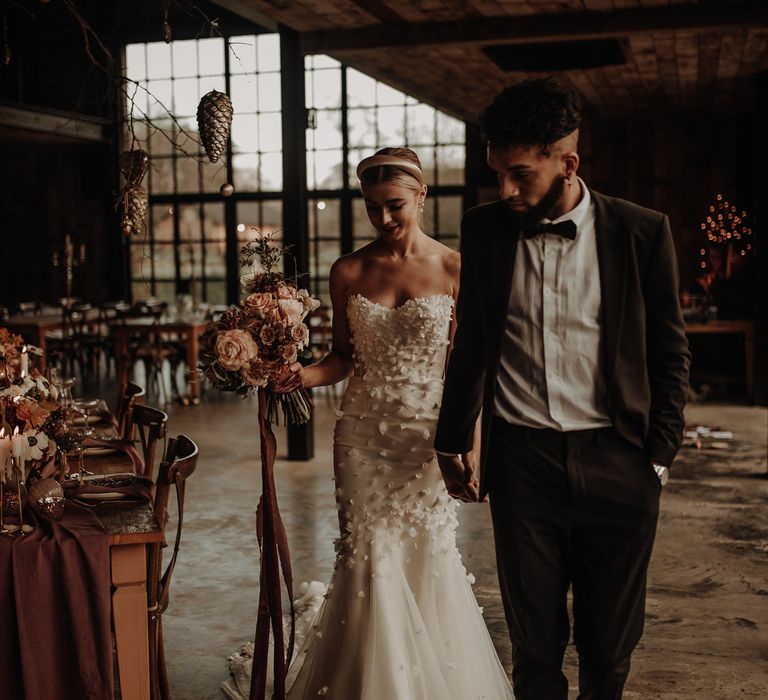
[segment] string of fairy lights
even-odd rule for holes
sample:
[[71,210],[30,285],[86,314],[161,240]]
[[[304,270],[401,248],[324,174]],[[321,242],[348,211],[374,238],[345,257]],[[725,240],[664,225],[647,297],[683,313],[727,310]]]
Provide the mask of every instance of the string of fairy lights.
[[[739,211],[735,205],[724,198],[722,194],[717,194],[715,203],[709,206],[709,214],[700,227],[710,245],[717,246],[731,246],[736,253],[743,257],[752,253],[753,249],[753,232],[751,227],[746,224],[748,213],[744,210]],[[700,261],[699,265],[702,271],[706,270],[709,266],[706,244],[702,244],[699,251]]]

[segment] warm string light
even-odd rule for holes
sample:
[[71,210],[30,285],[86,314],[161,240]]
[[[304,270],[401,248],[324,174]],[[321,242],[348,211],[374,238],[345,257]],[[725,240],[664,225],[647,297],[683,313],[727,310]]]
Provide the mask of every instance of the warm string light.
[[[729,246],[741,257],[751,254],[753,250],[753,232],[751,227],[746,224],[747,212],[743,210],[739,211],[735,205],[727,200],[719,193],[716,197],[716,202],[709,206],[709,213],[705,221],[700,224],[700,229],[706,236],[708,243],[715,246]],[[705,272],[709,267],[707,247],[703,244],[699,250],[699,268]]]

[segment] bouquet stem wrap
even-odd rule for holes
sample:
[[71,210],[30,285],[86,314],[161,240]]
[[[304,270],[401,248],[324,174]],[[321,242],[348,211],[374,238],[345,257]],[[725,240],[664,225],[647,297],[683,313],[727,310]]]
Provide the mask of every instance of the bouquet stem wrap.
[[[293,601],[293,586],[291,565],[286,533],[278,507],[274,478],[274,466],[276,455],[276,441],[268,415],[269,391],[262,387],[258,392],[258,415],[261,447],[262,493],[257,510],[257,535],[260,551],[260,591],[251,680],[250,700],[265,700],[270,629],[273,637],[274,688],[272,697],[276,700],[284,700],[286,675],[293,653],[295,633],[295,613]],[[290,632],[286,650],[283,630],[281,584],[281,569],[287,591],[291,618]]]

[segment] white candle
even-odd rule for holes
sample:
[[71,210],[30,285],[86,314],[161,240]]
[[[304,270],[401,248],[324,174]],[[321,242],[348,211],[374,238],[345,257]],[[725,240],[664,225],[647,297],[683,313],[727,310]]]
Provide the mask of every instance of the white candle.
[[0,428],[0,478],[4,478],[6,474],[8,458],[11,450],[11,440],[10,436],[5,436],[5,428]]
[[19,461],[23,460],[24,444],[24,436],[19,434],[18,427],[15,427],[11,442],[12,456]]
[[29,359],[27,351],[26,346],[24,346],[21,353],[20,358],[20,369],[22,377],[28,373],[29,367]]

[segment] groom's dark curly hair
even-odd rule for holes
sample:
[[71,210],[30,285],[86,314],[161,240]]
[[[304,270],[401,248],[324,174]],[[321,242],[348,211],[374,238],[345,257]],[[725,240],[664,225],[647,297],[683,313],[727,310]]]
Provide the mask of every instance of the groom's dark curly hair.
[[481,125],[488,141],[494,145],[503,147],[516,146],[538,146],[547,147],[577,129],[580,125],[582,104],[581,97],[577,90],[570,85],[554,78],[540,78],[527,80],[510,85],[500,93],[481,115]]

